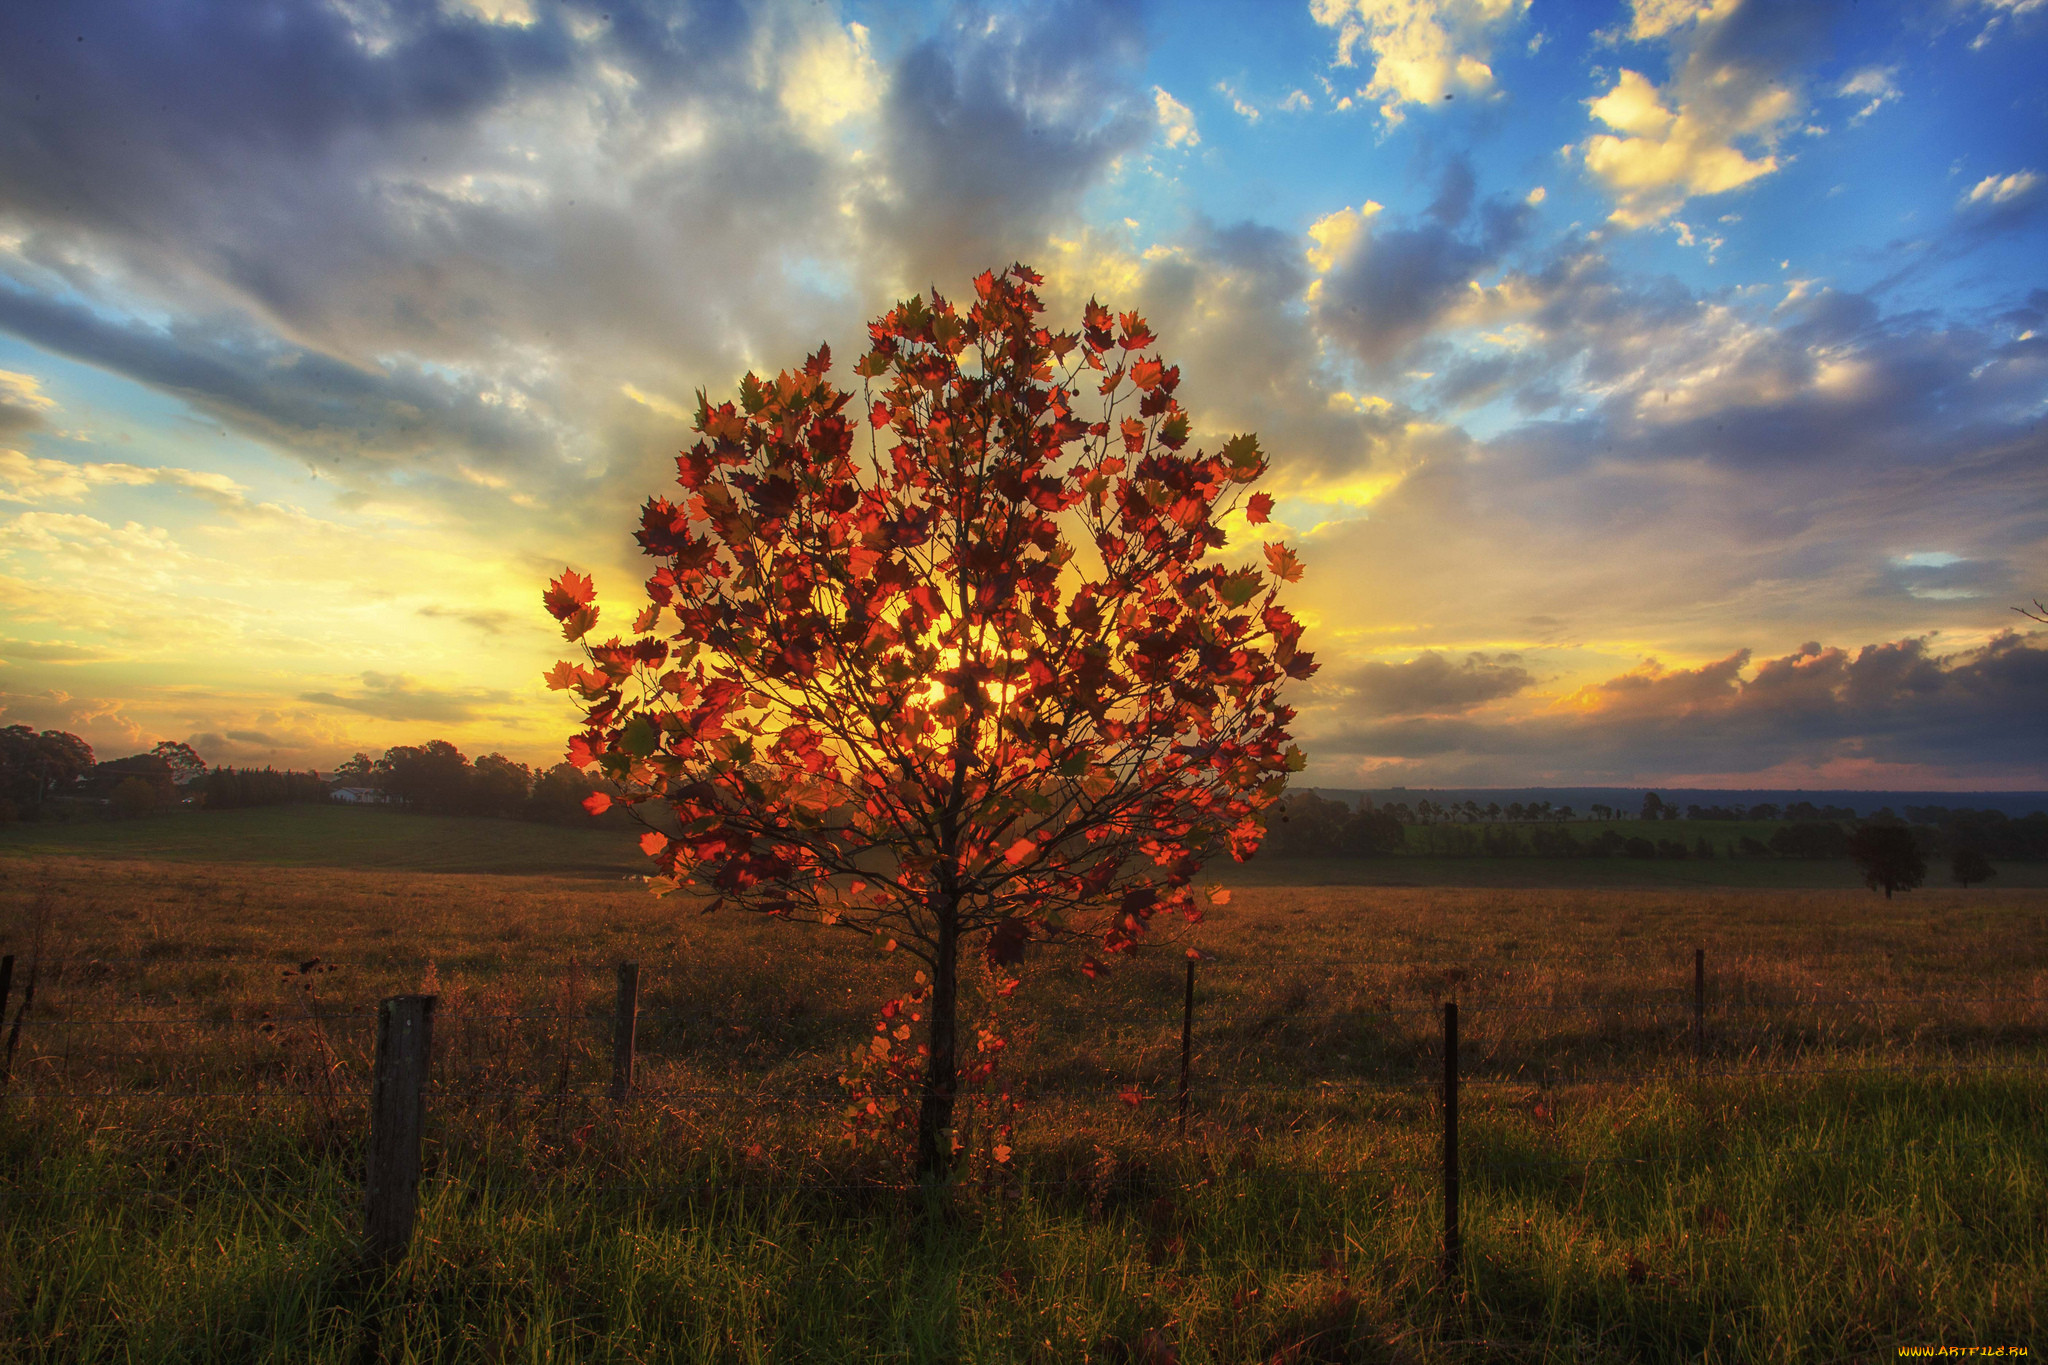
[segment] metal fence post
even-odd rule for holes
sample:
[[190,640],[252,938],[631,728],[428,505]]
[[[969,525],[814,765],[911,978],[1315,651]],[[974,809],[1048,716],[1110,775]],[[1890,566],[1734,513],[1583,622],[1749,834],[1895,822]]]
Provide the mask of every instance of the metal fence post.
[[1459,1225],[1459,1181],[1457,1131],[1458,1065],[1457,1006],[1455,1001],[1445,1001],[1443,1017],[1443,1084],[1442,1099],[1443,1121],[1442,1173],[1444,1228],[1443,1236],[1442,1278],[1448,1284],[1458,1280],[1461,1266],[1461,1241]]
[[1186,1139],[1190,1100],[1191,1043],[1195,993],[1196,961],[1190,957],[1186,964],[1186,970],[1178,1100],[1179,1136]]
[[391,997],[380,1002],[371,1095],[371,1129],[366,1174],[365,1251],[374,1260],[388,1262],[404,1256],[416,1218],[425,1110],[424,1089],[431,1049],[431,1026],[436,997],[429,994]]
[[633,1082],[637,1020],[639,967],[637,963],[624,962],[617,965],[617,990],[614,1023],[613,1058],[611,1098],[615,1104],[623,1104],[631,1091]]

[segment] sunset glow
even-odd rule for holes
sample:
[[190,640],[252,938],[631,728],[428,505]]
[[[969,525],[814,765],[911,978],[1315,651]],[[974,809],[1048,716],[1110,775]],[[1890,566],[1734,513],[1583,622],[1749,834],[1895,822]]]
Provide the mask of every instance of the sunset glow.
[[1284,539],[1307,567],[1289,596],[1323,669],[1286,690],[1317,786],[1593,785],[2048,789],[2048,629],[2012,610],[2048,594],[2048,7],[1968,0],[1943,5],[1361,0],[1259,5],[515,2],[13,5],[0,23],[0,721],[75,731],[107,758],[184,740],[211,763],[313,767],[432,738],[551,765],[578,720],[541,675],[566,649],[539,593],[568,564],[626,602],[647,570],[631,538],[642,500],[669,492],[700,388],[720,398],[830,342],[847,388],[871,318],[921,288],[963,296],[983,268],[1033,264],[1055,325],[1074,327],[1087,297],[1146,315],[1204,447],[1252,430],[1269,456],[1270,520],[1226,519],[1232,557]]

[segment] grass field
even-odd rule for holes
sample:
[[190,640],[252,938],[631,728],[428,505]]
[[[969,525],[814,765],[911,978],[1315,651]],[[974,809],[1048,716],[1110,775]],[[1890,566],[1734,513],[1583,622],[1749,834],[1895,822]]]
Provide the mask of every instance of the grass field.
[[[1180,1142],[1172,1122],[1182,944],[1095,982],[1048,955],[1001,1008],[1008,1077],[1026,1092],[1008,1163],[996,1163],[986,1115],[964,1125],[969,1180],[944,1196],[903,1190],[889,1155],[842,1138],[837,1077],[911,964],[831,932],[711,915],[618,879],[636,860],[622,835],[480,822],[291,810],[0,833],[0,948],[25,955],[41,912],[44,970],[0,1123],[0,1360],[1098,1361],[1889,1360],[1899,1344],[2035,1345],[2048,1312],[2048,892],[2009,885],[1882,898],[1860,888],[1317,885],[1313,865],[1282,886],[1238,868],[1234,901],[1202,927],[1193,1132]],[[440,994],[428,1181],[413,1254],[390,1275],[355,1263],[368,1004],[421,987]],[[1465,1274],[1454,1291],[1437,1278],[1437,1004],[1450,996],[1462,1011]],[[621,1111],[604,1100],[611,962],[642,963],[641,1096]],[[1694,946],[1707,950],[1711,1066],[1692,1074],[1686,1008]],[[347,867],[348,839],[386,833],[376,864]]]
[[[641,874],[649,865],[636,849],[634,828],[563,827],[502,820],[405,814],[383,809],[336,806],[284,806],[217,812],[189,811],[137,821],[90,820],[0,826],[0,868],[11,858],[82,856],[106,859],[370,868],[446,873],[537,874],[605,878]],[[1309,859],[1218,865],[1213,874],[1231,884],[1520,887],[1714,887],[1852,889],[1862,885],[1849,861],[1725,857],[1707,860],[1444,858],[1412,854],[1374,859]],[[1603,829],[1680,838],[1689,844],[1698,830],[1723,840],[1774,828],[1766,824],[1729,825],[1627,821],[1569,826],[1583,837]],[[2000,863],[1994,886],[2048,888],[2048,864]],[[1946,866],[1930,866],[1929,887],[1947,884]],[[1429,831],[1410,828],[1411,840],[1420,841]]]

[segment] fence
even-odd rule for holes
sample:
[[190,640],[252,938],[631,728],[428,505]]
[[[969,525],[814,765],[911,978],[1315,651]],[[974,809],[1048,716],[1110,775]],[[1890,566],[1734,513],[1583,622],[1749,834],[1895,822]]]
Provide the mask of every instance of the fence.
[[[1927,1061],[1841,1064],[1823,1047],[1818,1065],[1799,1049],[1745,1048],[1738,1021],[1763,1017],[1767,1032],[1791,1019],[1782,1000],[1759,1007],[1737,992],[1711,995],[1706,951],[1695,948],[1684,985],[1614,1002],[1472,1000],[1454,998],[1408,1007],[1383,998],[1348,1023],[1408,1021],[1433,1034],[1433,1048],[1407,1048],[1407,1068],[1387,1061],[1330,1075],[1302,1069],[1289,1076],[1202,1075],[1197,1063],[1198,967],[1192,959],[1178,973],[1178,1066],[1135,1077],[1047,1073],[1021,1087],[1036,1096],[1144,1098],[1145,1089],[1170,1094],[1182,1140],[1201,1103],[1260,1094],[1296,1094],[1324,1100],[1348,1094],[1427,1093],[1433,1098],[1441,1140],[1437,1160],[1398,1165],[1438,1178],[1442,1204],[1442,1274],[1454,1278],[1461,1266],[1459,1104],[1461,1092],[1475,1087],[1637,1084],[1678,1074],[1695,1078],[2043,1072],[2044,1058],[2023,1048],[2048,1039],[2040,995],[1828,995],[1823,981],[1799,1005],[1809,1010],[1893,1010],[1896,1023],[1911,1022],[1914,1007],[1981,1007],[2004,1017],[1969,1024],[1965,1042],[2022,1046],[2004,1054],[1976,1045]],[[385,1261],[403,1254],[416,1220],[429,1115],[475,1100],[519,1096],[602,1101],[621,1111],[637,1100],[731,1099],[733,1085],[648,1085],[637,1072],[642,1023],[702,1025],[717,1011],[642,1008],[640,964],[617,963],[610,1013],[553,1009],[444,1012],[435,993],[385,996],[375,1008],[302,1011],[328,1061],[314,1084],[171,1089],[161,1086],[75,1085],[76,1049],[34,1048],[34,1083],[16,1087],[13,1074],[23,1033],[50,1035],[129,1027],[275,1027],[276,1019],[145,1015],[66,1018],[32,1016],[38,964],[31,963],[0,1062],[1,1102],[51,1100],[135,1101],[304,1099],[317,1092],[336,1110],[341,1100],[366,1100],[362,1232],[366,1254]],[[610,1070],[601,1087],[571,1089],[566,1050],[554,1085],[433,1083],[436,1023],[597,1027]],[[1539,1071],[1470,1033],[1473,1017],[1489,1024],[1590,1013],[1634,1019],[1640,1046],[1662,1061],[1657,1068],[1582,1072]],[[1411,959],[1327,960],[1276,965],[1281,972],[1385,967],[1445,980],[1452,995],[1472,980],[1459,970],[1431,969]],[[375,1019],[366,1079],[333,1045],[329,1024],[370,1022]],[[575,1186],[580,1193],[651,1195],[702,1190],[705,1182],[666,1186],[641,1182],[596,1182]],[[1521,1153],[1523,1164],[1581,1167],[1648,1164],[1647,1157],[1567,1158]],[[831,1092],[826,1076],[783,1088],[783,1097],[810,1105]],[[12,955],[0,959],[0,1025],[6,1022],[17,976]],[[919,1185],[870,1180],[846,1187],[870,1191],[920,1189]],[[335,968],[316,960],[282,967],[287,978]],[[1123,977],[1163,997],[1156,971]],[[1925,1016],[1910,1026],[1917,1044],[1928,1040]],[[86,968],[112,970],[117,960],[91,959]]]

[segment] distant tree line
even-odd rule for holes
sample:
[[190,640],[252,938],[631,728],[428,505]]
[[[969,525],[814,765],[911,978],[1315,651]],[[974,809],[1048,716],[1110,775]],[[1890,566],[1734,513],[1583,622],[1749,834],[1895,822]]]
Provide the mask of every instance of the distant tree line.
[[203,780],[202,806],[210,811],[299,803],[326,802],[330,796],[330,784],[316,772],[279,771],[266,766],[262,769],[218,767],[208,772]]
[[[1861,822],[1850,809],[1803,802],[1753,807],[1740,819],[1778,822],[1766,840],[1746,832],[1732,838],[1626,835],[1610,827],[1575,833],[1569,806],[1555,811],[1540,803],[1520,807],[1521,819],[1502,824],[1475,802],[1374,805],[1368,797],[1357,809],[1309,791],[1291,795],[1270,815],[1262,857],[1383,857],[1405,853],[1439,857],[1623,858],[1650,860],[1738,858],[1847,859],[1874,845],[1864,829],[1898,829],[1878,842],[1889,847],[1904,838],[1922,861],[1944,856],[1956,862],[1957,881],[1985,880],[1988,859],[2048,860],[2048,812],[2013,818],[1998,812],[1910,806],[1902,819],[1886,809]],[[1679,819],[1680,812],[1648,794],[1656,821]],[[1615,818],[1595,805],[1594,825]],[[1725,818],[1720,814],[1690,815],[1708,823]]]
[[[394,745],[377,758],[359,752],[337,769],[331,786],[373,788],[404,808],[423,812],[527,819],[559,823],[589,823],[592,818],[582,803],[599,788],[592,779],[567,762],[540,771],[496,752],[488,753],[472,762],[452,743],[436,739],[421,745]],[[599,818],[602,823],[625,822],[623,808]]]

